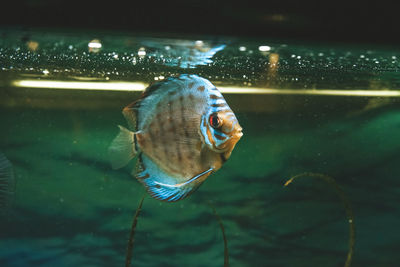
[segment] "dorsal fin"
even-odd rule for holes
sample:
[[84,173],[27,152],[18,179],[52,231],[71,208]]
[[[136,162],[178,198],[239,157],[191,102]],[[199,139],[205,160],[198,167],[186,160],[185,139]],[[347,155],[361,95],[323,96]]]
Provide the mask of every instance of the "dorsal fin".
[[143,97],[145,97],[153,93],[158,89],[164,85],[167,82],[171,80],[171,78],[168,78],[161,81],[159,81],[149,85],[145,90],[143,93]]
[[211,168],[197,175],[186,181],[181,182],[176,178],[172,176],[167,174],[158,167],[152,160],[142,153],[138,156],[137,169],[138,172],[136,178],[145,186],[147,191],[152,197],[163,201],[174,202],[183,199],[195,191],[210,174],[212,173],[213,169]]
[[166,79],[152,84],[145,89],[140,98],[126,106],[123,110],[122,112],[129,126],[130,130],[135,132],[139,130],[138,128],[139,122],[138,113],[142,100],[153,93],[161,87],[166,83],[171,81],[176,78],[172,77]]
[[122,112],[126,120],[131,131],[135,132],[138,130],[137,127],[138,122],[137,121],[137,113],[139,105],[139,101],[135,101],[124,108]]
[[143,98],[154,93],[166,84],[174,81],[187,82],[188,80],[189,79],[195,77],[199,77],[196,75],[180,74],[182,75],[169,77],[163,80],[150,84],[144,91],[142,97]]

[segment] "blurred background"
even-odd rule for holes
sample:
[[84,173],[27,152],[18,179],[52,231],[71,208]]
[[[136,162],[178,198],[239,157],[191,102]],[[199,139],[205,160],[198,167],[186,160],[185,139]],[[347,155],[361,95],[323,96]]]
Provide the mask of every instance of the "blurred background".
[[400,43],[397,10],[393,5],[382,1],[299,1],[285,0],[273,1],[269,0],[263,1],[248,0],[244,1],[210,0],[126,1],[117,0],[111,1],[93,1],[71,0],[66,1],[42,0],[22,0],[18,1],[10,1],[0,9],[0,26],[20,27],[29,29],[33,27],[77,29],[86,30],[113,30],[134,32],[138,33],[155,32],[161,33],[225,35],[292,39],[299,40],[357,43],[364,42],[370,43],[389,44]]

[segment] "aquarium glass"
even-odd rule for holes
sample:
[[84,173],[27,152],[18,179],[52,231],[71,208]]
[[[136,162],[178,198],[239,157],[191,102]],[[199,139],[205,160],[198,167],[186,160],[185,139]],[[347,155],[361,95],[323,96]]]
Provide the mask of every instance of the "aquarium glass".
[[[15,181],[14,193],[4,197],[0,218],[0,266],[124,266],[129,236],[135,211],[144,195],[143,207],[137,219],[132,257],[132,266],[223,266],[226,240],[229,265],[234,266],[342,266],[397,266],[399,261],[400,175],[399,153],[400,119],[400,51],[398,47],[357,44],[325,43],[261,38],[243,38],[228,36],[200,36],[121,32],[30,30],[2,28],[0,32],[0,151],[12,165]],[[118,130],[117,125],[128,126],[121,112],[125,106],[138,99],[147,85],[180,74],[196,74],[209,80],[221,91],[243,128],[243,135],[229,159],[219,171],[211,175],[197,191],[186,199],[173,203],[164,202],[151,198],[132,174],[135,169],[135,159],[122,169],[112,170],[107,151]]]

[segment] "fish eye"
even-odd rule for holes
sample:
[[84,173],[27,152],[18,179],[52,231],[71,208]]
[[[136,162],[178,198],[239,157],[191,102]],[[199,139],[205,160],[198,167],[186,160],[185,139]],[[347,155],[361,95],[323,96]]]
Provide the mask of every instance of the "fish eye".
[[221,127],[222,123],[222,121],[218,116],[216,113],[214,113],[210,115],[209,120],[210,125],[214,128],[218,128]]

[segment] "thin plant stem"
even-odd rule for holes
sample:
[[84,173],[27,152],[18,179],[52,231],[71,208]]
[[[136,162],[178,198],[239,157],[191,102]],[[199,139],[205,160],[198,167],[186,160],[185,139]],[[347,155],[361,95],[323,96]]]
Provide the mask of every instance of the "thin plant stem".
[[285,182],[284,186],[286,187],[296,179],[303,177],[312,177],[321,179],[325,181],[329,184],[332,185],[342,202],[345,208],[346,213],[349,225],[349,247],[344,267],[350,267],[352,260],[354,252],[355,240],[355,233],[354,214],[348,198],[342,189],[336,182],[333,178],[327,175],[318,173],[304,172],[306,173],[299,174],[294,176]]
[[137,223],[138,217],[141,211],[143,202],[145,197],[145,195],[143,195],[143,196],[136,211],[134,216],[128,243],[126,257],[125,265],[126,267],[130,267],[131,265],[132,256],[133,252],[134,239],[135,231]]

